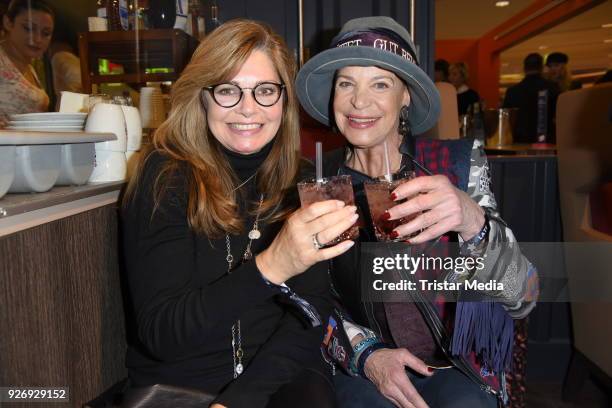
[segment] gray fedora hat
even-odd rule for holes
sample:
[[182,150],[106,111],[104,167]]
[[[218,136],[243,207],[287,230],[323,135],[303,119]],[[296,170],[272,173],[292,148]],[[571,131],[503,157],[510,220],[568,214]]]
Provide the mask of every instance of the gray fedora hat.
[[330,125],[330,117],[334,114],[330,110],[330,101],[335,73],[338,69],[348,66],[375,66],[393,72],[405,82],[408,87],[411,98],[408,119],[413,134],[420,134],[431,128],[437,121],[440,110],[440,98],[438,90],[424,71],[419,67],[414,45],[407,30],[390,17],[379,16],[359,18],[348,21],[333,40],[330,48],[318,54],[309,60],[299,72],[296,81],[297,94],[303,108],[315,119],[323,124]]

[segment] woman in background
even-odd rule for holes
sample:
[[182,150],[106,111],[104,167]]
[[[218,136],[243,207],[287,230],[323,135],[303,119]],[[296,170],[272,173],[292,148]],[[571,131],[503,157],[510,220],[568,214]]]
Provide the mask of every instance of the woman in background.
[[43,89],[32,65],[33,60],[41,58],[49,46],[54,29],[55,15],[51,7],[42,0],[12,0],[3,19],[4,35],[0,44],[0,125],[4,125],[12,114],[48,111],[49,97]]
[[448,81],[454,85],[457,91],[458,112],[460,116],[468,113],[468,109],[475,103],[479,102],[480,98],[478,93],[467,85],[467,81],[469,77],[467,64],[463,62],[450,64]]

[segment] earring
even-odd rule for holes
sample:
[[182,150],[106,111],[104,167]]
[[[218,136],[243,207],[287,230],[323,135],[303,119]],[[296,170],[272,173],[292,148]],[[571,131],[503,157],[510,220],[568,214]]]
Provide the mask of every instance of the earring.
[[405,134],[410,131],[409,130],[409,109],[407,105],[405,105],[400,109],[399,122],[399,129],[398,129],[400,134]]

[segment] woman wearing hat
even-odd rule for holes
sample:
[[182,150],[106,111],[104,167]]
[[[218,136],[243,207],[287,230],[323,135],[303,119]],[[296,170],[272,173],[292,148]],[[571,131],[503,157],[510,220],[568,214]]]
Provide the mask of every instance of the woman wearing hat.
[[[305,110],[318,121],[336,128],[347,140],[347,147],[328,154],[324,162],[326,175],[347,174],[352,176],[358,205],[366,220],[369,216],[363,192],[363,182],[385,175],[385,144],[388,148],[390,171],[415,170],[418,177],[399,186],[392,193],[392,199],[399,201],[406,197],[418,196],[388,209],[385,218],[392,220],[420,212],[414,220],[395,229],[392,234],[398,238],[416,233],[408,243],[420,244],[433,239],[457,238],[463,256],[484,258],[485,267],[469,277],[481,282],[495,281],[504,283],[504,290],[481,291],[491,301],[436,305],[428,301],[397,303],[366,302],[360,286],[362,256],[359,243],[346,253],[332,260],[332,282],[346,313],[338,313],[330,323],[324,345],[328,355],[344,370],[335,376],[338,399],[344,407],[451,407],[493,406],[506,399],[504,373],[510,362],[514,319],[525,317],[534,306],[537,295],[537,273],[518,248],[511,231],[500,218],[489,185],[488,164],[479,141],[440,141],[412,137],[426,131],[436,123],[440,108],[439,95],[432,81],[420,68],[409,33],[393,19],[386,17],[367,17],[349,21],[334,39],[330,48],[308,61],[298,74],[297,83],[298,96]],[[361,241],[375,241],[371,227],[362,229]],[[333,238],[322,232],[315,237],[323,244]],[[456,275],[455,279],[465,279],[466,275]]]

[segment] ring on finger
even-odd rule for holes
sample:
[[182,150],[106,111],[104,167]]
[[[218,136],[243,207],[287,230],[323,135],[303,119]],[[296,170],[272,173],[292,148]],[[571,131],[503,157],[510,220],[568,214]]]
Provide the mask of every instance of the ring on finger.
[[319,242],[318,237],[318,233],[316,233],[312,235],[312,239],[313,245],[314,246],[317,251],[325,246]]

